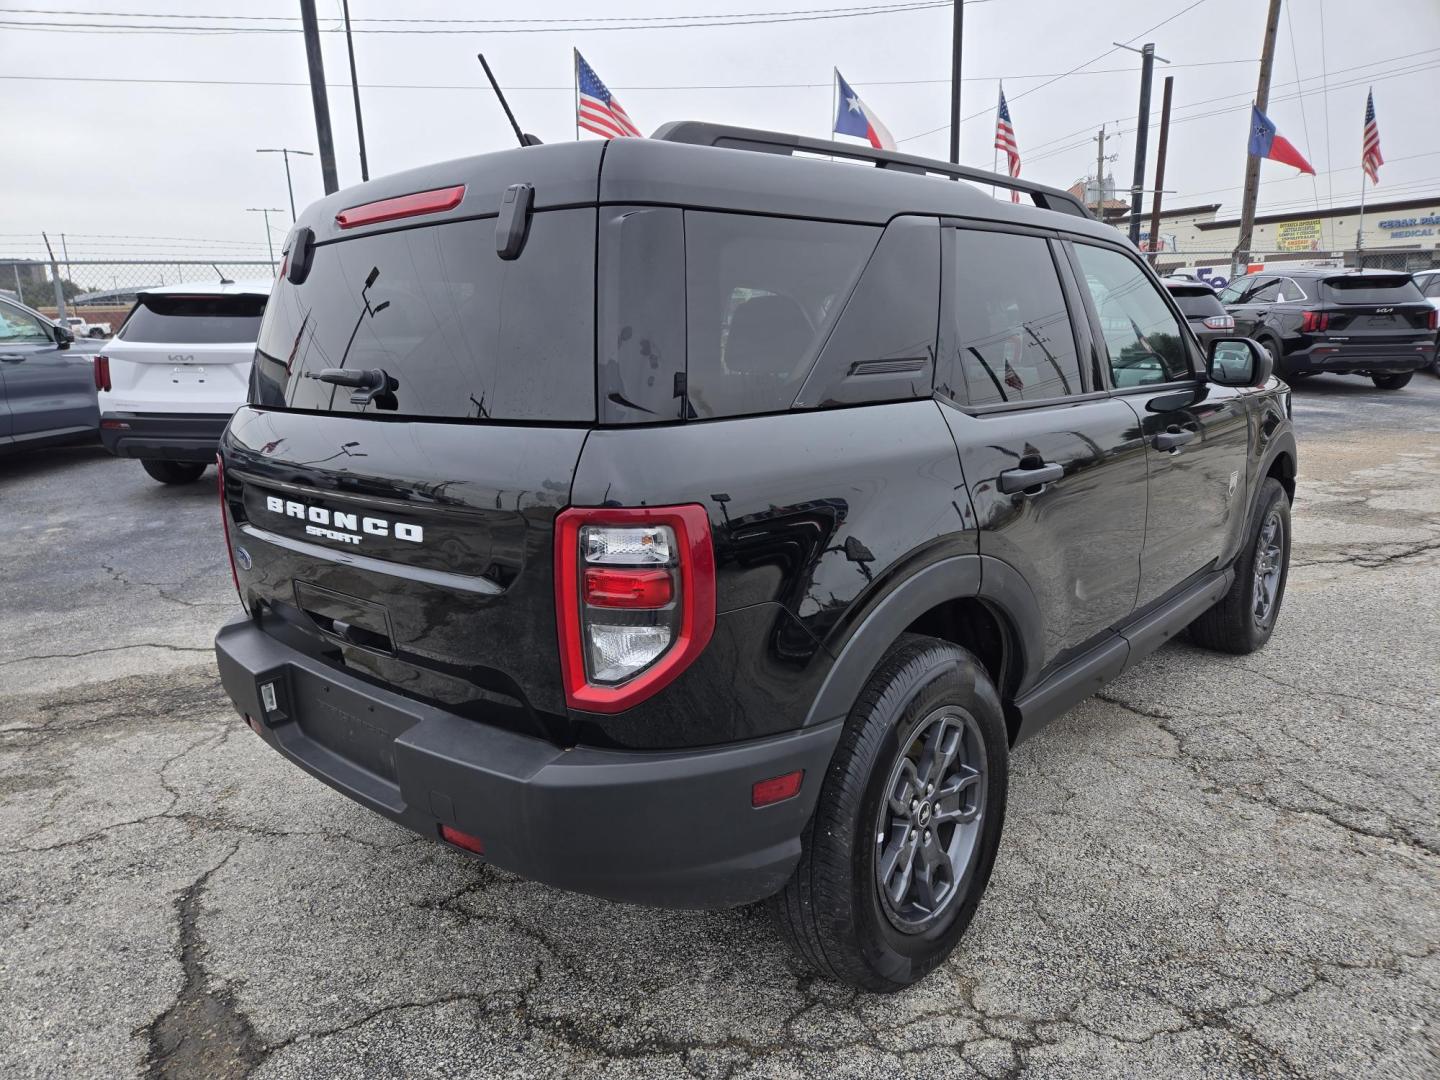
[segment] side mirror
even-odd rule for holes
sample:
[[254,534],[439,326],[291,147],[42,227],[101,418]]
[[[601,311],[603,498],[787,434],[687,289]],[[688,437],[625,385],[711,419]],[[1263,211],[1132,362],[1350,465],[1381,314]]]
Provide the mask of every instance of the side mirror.
[[57,345],[63,348],[68,346],[74,342],[75,338],[73,331],[67,326],[57,322],[54,326],[54,335]]
[[1208,363],[1210,380],[1220,385],[1243,387],[1261,385],[1269,379],[1274,369],[1274,359],[1268,350],[1251,338],[1217,338],[1209,344]]

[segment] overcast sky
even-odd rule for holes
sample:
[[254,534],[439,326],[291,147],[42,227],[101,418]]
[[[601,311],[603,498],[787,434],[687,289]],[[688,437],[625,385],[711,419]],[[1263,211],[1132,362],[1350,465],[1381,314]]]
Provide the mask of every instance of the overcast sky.
[[[240,5],[192,0],[0,0],[0,112],[6,127],[0,171],[0,256],[39,254],[41,229],[67,234],[72,258],[156,255],[265,256],[262,222],[246,207],[288,207],[281,160],[253,152],[259,147],[316,148],[303,39],[299,33],[142,33],[131,29],[42,31],[15,28],[16,21],[197,25],[179,14],[298,15],[298,3],[273,0]],[[875,15],[738,26],[497,34],[443,24],[403,24],[444,33],[357,33],[355,43],[372,175],[510,145],[510,132],[474,57],[485,50],[526,128],[548,142],[574,138],[571,47],[577,46],[647,133],[668,119],[699,118],[827,136],[832,113],[831,71],[836,65],[907,150],[943,158],[948,148],[949,5]],[[1176,76],[1167,206],[1217,201],[1236,214],[1266,6],[1263,0],[991,0],[966,7],[961,160],[990,168],[998,78],[1003,77],[1027,177],[1065,187],[1095,170],[1094,131],[1106,123],[1120,186],[1128,188],[1133,162],[1140,57],[1112,47],[1112,41],[1152,41],[1172,65],[1157,64],[1153,119],[1157,124],[1163,75]],[[1358,195],[1360,142],[1366,89],[1373,84],[1386,164],[1370,200],[1440,195],[1440,1],[1322,2],[1287,0],[1280,22],[1270,117],[1320,172],[1314,181],[1274,162],[1262,165],[1261,207],[1287,209],[1353,202]],[[505,5],[443,0],[351,0],[356,29],[397,28],[365,19],[661,16],[821,8],[790,0],[701,0],[688,5],[627,0],[600,7],[562,0]],[[343,33],[323,33],[325,63],[341,185],[359,182],[359,165]],[[295,161],[295,196],[301,206],[323,194],[317,158]],[[22,14],[19,7],[153,13],[167,18]],[[337,27],[341,0],[318,0],[323,29]],[[246,23],[257,27],[298,29],[298,21]],[[276,221],[277,239],[288,224],[288,208]]]

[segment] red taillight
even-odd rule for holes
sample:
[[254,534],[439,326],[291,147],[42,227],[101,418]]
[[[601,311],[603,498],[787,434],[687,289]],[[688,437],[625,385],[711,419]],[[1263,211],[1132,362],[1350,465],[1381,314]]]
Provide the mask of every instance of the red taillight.
[[1305,311],[1302,316],[1302,332],[1323,332],[1328,329],[1330,318],[1328,313]]
[[701,505],[669,507],[621,508],[570,508],[556,517],[555,562],[557,618],[562,673],[569,707],[603,713],[619,712],[655,694],[683,671],[709,643],[715,624],[715,567],[708,515]]
[[774,804],[795,797],[800,791],[804,774],[804,770],[797,770],[780,776],[757,782],[752,786],[752,806],[758,808]]
[[1440,329],[1440,308],[1436,308],[1432,307],[1428,314],[1427,327],[1431,331]]
[[112,390],[109,357],[98,353],[93,359],[93,377],[96,390],[108,392]]
[[218,454],[216,458],[217,481],[222,528],[229,562],[232,573],[232,580],[242,604],[248,610],[238,578],[238,571],[235,560],[234,547],[231,540],[228,519],[223,461]]
[[1233,330],[1235,326],[1234,317],[1228,314],[1208,316],[1203,321],[1205,326],[1210,329],[1217,330]]
[[457,185],[452,187],[440,188],[381,200],[345,209],[336,214],[336,224],[343,229],[443,211],[457,207],[464,197],[465,185]]
[[592,607],[651,609],[660,608],[669,603],[674,596],[670,570],[636,570],[616,568],[603,569],[591,567],[584,570],[583,585],[584,602]]
[[478,855],[484,855],[484,844],[481,838],[469,834],[447,825],[442,824],[439,828],[440,836],[449,843]]

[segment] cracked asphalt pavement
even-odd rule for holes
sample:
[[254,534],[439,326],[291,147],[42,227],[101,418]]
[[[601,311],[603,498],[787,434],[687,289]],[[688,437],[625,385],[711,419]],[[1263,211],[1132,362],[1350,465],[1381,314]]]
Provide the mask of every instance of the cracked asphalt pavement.
[[189,488],[165,488],[97,449],[50,451],[0,462],[0,939],[0,1076],[758,1077],[1093,1076],[1435,1077],[1440,1071],[1440,381],[1420,375],[1405,391],[1384,393],[1359,380],[1312,378],[1297,388],[1295,414],[1302,458],[1291,577],[1279,628],[1262,653],[1237,659],[1176,642],[1015,752],[1006,832],[987,898],[953,959],[919,987],[892,997],[872,997],[810,978],[792,962],[761,909],[685,914],[614,905],[530,884],[401,830],[299,772],[249,734],[219,689],[209,642],[235,606],[210,476]]

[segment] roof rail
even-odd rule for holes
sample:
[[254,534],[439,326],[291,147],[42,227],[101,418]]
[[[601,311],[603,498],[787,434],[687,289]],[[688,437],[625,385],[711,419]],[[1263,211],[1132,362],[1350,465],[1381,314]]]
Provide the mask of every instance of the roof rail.
[[787,155],[799,152],[873,162],[877,168],[920,174],[933,174],[985,184],[1027,194],[1038,207],[1088,218],[1094,218],[1081,199],[1067,191],[983,170],[914,155],[784,133],[697,121],[672,121],[661,126],[651,137],[658,140]]

